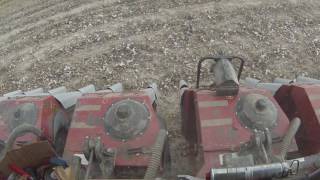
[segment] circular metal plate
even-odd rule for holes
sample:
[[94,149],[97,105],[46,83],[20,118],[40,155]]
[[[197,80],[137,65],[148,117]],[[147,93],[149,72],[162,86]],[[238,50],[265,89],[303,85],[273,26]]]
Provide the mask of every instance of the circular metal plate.
[[276,124],[278,117],[278,112],[276,107],[273,103],[268,97],[258,94],[248,94],[247,96],[241,97],[237,104],[237,115],[240,120],[244,126],[249,128],[252,129],[263,130],[267,128],[272,128],[277,125]]
[[25,104],[20,104],[8,114],[7,113],[9,127],[10,131],[22,124],[26,123],[27,124],[35,125],[37,120],[38,110],[35,104],[31,103],[23,103]]
[[127,140],[132,139],[144,132],[148,125],[150,120],[150,114],[146,106],[138,101],[128,99],[119,101],[111,106],[106,112],[104,120],[106,132],[111,136],[116,139],[123,140]]

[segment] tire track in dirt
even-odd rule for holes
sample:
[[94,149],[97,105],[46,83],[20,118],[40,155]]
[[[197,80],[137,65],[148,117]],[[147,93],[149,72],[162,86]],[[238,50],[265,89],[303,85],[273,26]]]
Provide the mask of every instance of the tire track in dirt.
[[[43,39],[47,40],[52,38],[56,38],[71,33],[70,31],[66,32],[62,32],[58,31],[58,34],[54,34],[54,36],[50,35],[50,37],[41,37],[46,35],[50,30],[65,29],[71,28],[65,23],[66,19],[61,19],[63,20],[62,22],[54,23],[48,23],[48,26],[35,27],[24,32],[20,32],[23,34],[18,35],[15,37],[11,37],[9,42],[6,42],[4,46],[1,46],[0,53],[2,56],[14,50],[19,49],[24,49],[25,47],[29,47],[34,45],[35,44],[41,44]],[[117,5],[112,4],[112,3],[107,6],[105,6],[101,9],[100,7],[99,11],[106,10],[108,13],[108,18],[109,20],[113,20],[115,18],[110,18],[112,16],[112,12],[116,7],[120,7],[123,5],[133,4],[137,2],[137,1],[123,0],[124,1],[119,1],[115,4]],[[80,13],[84,20],[87,16],[92,16],[92,12],[91,11],[87,11],[83,16],[83,13]],[[70,17],[69,22],[74,20],[74,18],[72,17],[75,17],[75,22],[79,16],[74,15],[74,16],[68,16]],[[94,17],[96,14],[95,10],[93,13]],[[34,40],[36,37],[37,41],[35,43]],[[149,0],[142,0],[147,2]],[[91,19],[93,19],[94,20],[95,19],[91,17]],[[107,10],[105,7],[108,7]],[[92,28],[90,27],[85,27],[88,28]],[[39,29],[43,29],[39,31]],[[36,36],[40,35],[40,37]],[[23,36],[23,38],[20,37]]]
[[[85,44],[83,49],[80,46],[79,50],[72,51],[72,53],[67,55],[70,58],[63,59],[63,61],[70,62],[74,62],[75,60],[82,59],[90,58],[90,57],[104,53],[109,50],[116,46],[118,46],[123,42],[130,41],[135,42],[139,42],[139,39],[150,38],[152,39],[156,36],[162,37],[163,39],[164,35],[162,35],[168,32],[164,32],[160,31],[163,29],[158,29],[158,30],[151,32],[144,32],[135,34],[135,33],[129,36],[119,37],[118,35],[117,37],[122,39],[108,41],[107,46],[103,46],[101,45],[105,43],[103,42],[98,42],[100,43],[93,45],[95,46],[90,46],[90,44]],[[164,15],[168,15],[168,11],[166,10],[164,14],[158,14],[154,17],[149,15],[150,19],[154,18],[157,20],[168,20],[170,16],[166,16]],[[62,60],[59,55],[57,56],[53,56],[53,60],[50,56],[50,61],[57,60]],[[197,49],[197,47],[192,47],[193,49]],[[178,19],[182,17],[176,17]],[[176,22],[171,23],[176,24]],[[152,41],[156,41],[158,40],[154,40]],[[196,11],[192,12],[195,13]],[[176,25],[178,26],[181,24]],[[158,19],[156,19],[157,16]],[[217,26],[219,26],[218,23]],[[196,15],[198,14],[193,14]],[[69,46],[71,45],[66,45]]]
[[[148,8],[141,9],[139,10],[143,10],[137,14],[130,12],[120,12],[120,15],[116,15],[119,14],[119,9],[124,8],[121,6],[129,7],[133,6],[134,7],[138,6],[140,4],[144,4],[150,2],[148,5],[151,10],[153,5],[149,0],[140,0],[138,1],[121,1],[121,3],[117,3],[116,5],[112,4],[106,7],[98,9],[99,11],[96,10],[92,12],[90,11],[81,14],[84,18],[85,20],[86,16],[93,16],[98,14],[99,13],[104,13],[103,15],[108,17],[106,19],[111,21],[116,20],[119,18],[123,18],[123,17],[120,16],[125,16],[124,18],[126,18],[132,16],[140,15],[146,13],[148,10],[149,12]],[[39,34],[39,28],[40,29],[44,27],[47,29],[44,29],[42,33],[40,30],[41,34],[42,34],[49,30],[54,29],[63,29],[66,27],[65,22],[56,22],[52,24],[48,23],[50,25],[46,27],[45,25],[39,27],[35,26],[23,32],[27,32],[27,33],[31,31],[31,33],[32,34],[21,34],[26,37],[31,37],[35,35],[32,32],[38,32]],[[73,14],[73,15],[70,19],[72,22],[74,16],[76,18],[79,16],[75,16],[78,14]],[[15,44],[21,44],[21,37],[17,39],[18,42]],[[208,0],[204,0],[204,2],[210,1]],[[17,33],[15,37],[19,37]],[[56,34],[56,36],[62,35],[60,34]],[[15,42],[16,40],[13,41],[14,42],[10,42],[8,44]],[[172,5],[173,6],[172,8],[178,7]],[[32,44],[29,41],[28,45]],[[132,11],[129,8],[128,11]],[[135,12],[138,9],[134,9]],[[65,34],[69,32],[67,32],[62,33]],[[171,5],[166,5],[166,6],[170,6]],[[60,20],[64,20],[66,19],[62,19]],[[7,46],[9,45],[5,46],[5,47],[9,47]],[[155,12],[157,11],[152,11]],[[169,0],[168,3],[169,4]]]
[[[109,24],[98,26],[92,29],[82,31],[69,35],[58,40],[53,42],[45,42],[46,45],[36,52],[35,53],[35,57],[38,59],[43,59],[47,56],[53,56],[49,53],[56,50],[68,48],[71,49],[80,49],[80,52],[76,51],[75,50],[74,54],[81,54],[81,52],[87,50],[82,47],[76,47],[82,44],[82,45],[89,49],[88,52],[92,53],[98,51],[99,48],[95,46],[100,46],[104,43],[109,43],[109,41],[113,41],[115,39],[126,39],[132,37],[130,36],[142,35],[145,33],[149,33],[150,29],[145,29],[141,31],[136,31],[130,34],[130,32],[122,34],[112,34],[112,32],[120,32],[124,29],[134,30],[135,29],[139,29],[139,26],[149,21],[149,25],[155,25],[154,32],[158,32],[165,28],[169,28],[171,24],[176,26],[184,24],[182,23],[177,25],[177,21],[174,21],[174,19],[180,19],[190,14],[193,14],[193,16],[197,16],[201,15],[202,11],[215,10],[220,9],[223,13],[223,10],[228,8],[218,7],[213,2],[195,6],[183,7],[168,9],[164,9],[160,12],[155,14],[149,14],[126,18],[121,20],[115,20],[114,23],[110,22]],[[105,33],[111,32],[111,34],[107,34],[104,36],[112,36],[112,38],[105,38],[104,41],[86,43],[88,37],[93,36],[101,31]],[[54,49],[46,47],[50,46],[50,44],[54,44]],[[84,37],[79,41],[74,40],[80,38],[78,37]],[[254,3],[249,4],[253,6],[259,5]],[[225,10],[226,11],[232,12],[234,9],[229,10]],[[55,54],[56,58],[60,55]],[[91,47],[95,43],[99,43],[97,44]],[[47,49],[51,49],[50,50],[46,52]],[[125,28],[118,28],[123,27]],[[76,43],[69,43],[74,42]]]
[[[59,37],[53,41],[51,40],[44,42],[40,50],[37,50],[36,55],[41,58],[44,51],[53,43],[56,49],[60,49],[64,47],[66,43],[73,42],[73,40],[79,37],[86,37],[91,34],[93,34],[101,30],[108,29],[109,32],[118,32],[117,27],[123,27],[129,22],[133,23],[142,22],[151,21],[155,23],[158,21],[163,24],[168,23],[171,19],[178,18],[177,15],[182,14],[182,16],[187,15],[193,12],[195,16],[200,14],[204,11],[213,10],[216,6],[216,2],[207,3],[194,6],[193,5],[186,7],[176,7],[168,9],[162,9],[161,12],[154,14],[148,14],[137,16],[126,18],[124,19],[118,18],[114,20],[108,24],[101,25],[88,30],[88,29],[68,35]],[[20,56],[27,52],[31,52],[29,51],[33,48],[29,47],[29,48],[22,50],[22,53],[16,53]],[[4,59],[10,59],[13,57],[8,56]],[[128,27],[130,29],[136,29],[132,28]],[[145,33],[143,31],[139,33]],[[225,8],[220,8],[223,9]]]
[[[7,23],[11,23],[22,18],[24,18],[29,15],[35,13],[40,10],[45,9],[51,6],[54,6],[56,3],[63,2],[63,0],[49,0],[45,1],[37,0],[39,1],[35,0],[32,3],[28,4],[27,5],[20,8],[17,10],[4,15],[6,16],[5,17],[1,17],[1,21],[0,24],[1,26]],[[5,7],[0,6],[0,10],[1,9]],[[10,0],[13,2],[15,1]],[[32,0],[28,0],[30,1]]]
[[2,23],[0,26],[0,34],[4,34],[13,29],[15,29],[20,28],[29,24],[35,23],[41,19],[47,18],[54,15],[54,14],[69,11],[69,10],[78,6],[81,6],[83,2],[79,1],[61,1],[63,2],[56,3],[52,5],[38,10],[30,14],[26,14],[20,18],[14,20],[14,24],[12,23]]
[[[1,53],[4,55],[7,53],[10,53],[10,47],[13,50],[18,49],[22,49],[22,53],[14,51],[15,54],[23,54],[25,52],[27,52],[33,48],[30,48],[30,46],[32,46],[33,42],[27,39],[19,39],[13,44],[14,43],[9,43],[5,46],[4,46],[0,49],[4,49],[6,50],[5,51]],[[69,33],[64,33],[63,32],[64,36],[60,36],[60,34],[56,35],[53,37],[52,38],[61,37],[64,39],[69,36],[64,35]],[[113,18],[109,18],[112,22],[117,21],[119,19],[121,20],[123,18],[121,17],[114,19]],[[101,28],[108,29],[108,25],[107,25],[104,27]],[[22,48],[20,47],[24,45],[24,43],[27,48],[22,47]],[[6,58],[1,58],[3,59],[7,59],[8,55]],[[37,42],[37,44],[41,43],[42,42]],[[140,14],[144,14],[142,11]],[[176,8],[177,7],[173,7],[172,9]],[[9,49],[9,51],[8,51],[5,49]],[[109,8],[113,8],[115,7],[111,7]],[[58,27],[54,27],[52,28],[56,28]],[[145,16],[141,17],[144,18]],[[130,19],[127,20],[130,21]],[[59,39],[58,43],[60,41]],[[144,2],[139,2],[142,3]],[[132,16],[127,16],[130,17]],[[33,35],[28,35],[31,36]],[[127,19],[126,17],[125,19]],[[49,39],[51,39],[50,37]],[[47,38],[46,40],[48,40]],[[36,32],[36,29],[35,30]],[[10,58],[10,55],[9,56]]]
[[4,42],[5,40],[6,39],[19,33],[27,30],[33,28],[43,26],[51,21],[54,21],[65,18],[65,17],[70,16],[81,13],[82,12],[86,10],[96,8],[102,6],[106,4],[117,2],[119,0],[99,0],[101,1],[96,1],[92,3],[89,3],[73,9],[69,11],[60,13],[41,20],[33,24],[25,26],[25,27],[15,29],[7,33],[0,35],[0,41]]
[[[139,42],[139,39],[142,40],[146,37],[155,37],[159,36],[162,37],[165,32],[161,32],[161,28],[157,34],[157,31],[153,32],[153,31],[145,33],[141,33],[138,35],[133,34],[128,37],[122,38],[118,40],[110,41],[106,44],[110,47],[107,48],[101,44],[96,44],[92,47],[86,50],[85,53],[81,52],[81,54],[71,55],[70,59],[68,58],[63,59],[63,62],[76,62],[73,60],[78,59],[80,59],[94,56],[98,55],[98,57],[100,53],[110,49],[115,46],[119,46],[119,43],[120,45],[122,41],[130,41]],[[52,59],[45,57],[41,60],[46,60],[47,62],[56,64],[57,63],[62,63],[58,61],[59,56],[58,56]],[[150,18],[154,20],[158,18],[163,19],[169,19],[170,17],[163,18],[162,16],[151,16]],[[44,61],[37,61],[36,64],[43,62]],[[132,21],[131,17],[130,19],[127,19],[127,21]],[[136,18],[140,20],[141,20],[140,16]],[[30,72],[36,72],[35,70],[31,70]],[[155,77],[155,75],[150,75],[150,77]],[[177,22],[172,22],[173,25]],[[31,58],[30,60],[35,59],[37,58]],[[51,65],[46,66],[51,68]],[[115,25],[116,28],[119,25]],[[22,65],[23,68],[26,65]],[[161,49],[158,51],[162,51]],[[142,18],[143,19],[145,19],[146,18]],[[136,27],[131,27],[134,28]],[[25,62],[26,58],[24,61]],[[26,75],[25,73],[24,76]]]
[[[55,50],[67,47],[72,49],[73,44],[68,44],[71,40],[71,42],[76,38],[83,35],[85,36],[96,33],[98,31],[103,29],[107,29],[112,32],[116,32],[120,30],[116,28],[123,26],[129,29],[134,29],[137,27],[133,26],[131,27],[124,24],[130,22],[135,23],[140,21],[145,22],[149,20],[154,21],[165,21],[162,23],[168,23],[170,19],[182,19],[176,15],[184,16],[188,12],[193,13],[193,16],[198,16],[201,11],[210,9],[212,11],[214,4],[211,5],[205,4],[196,6],[197,8],[193,6],[181,8],[167,9],[163,9],[160,13],[154,14],[149,14],[133,17],[135,18],[126,18],[117,23],[113,24],[104,25],[96,27],[88,31],[80,32],[82,33],[77,32],[65,40],[66,41],[58,42],[63,39],[61,39],[52,43],[55,44],[55,47],[48,52],[47,47],[43,47],[41,53],[41,50],[36,52],[35,55],[38,59],[42,60],[46,59],[52,61],[57,60],[61,60],[59,54],[52,58],[55,54],[50,54]],[[84,44],[70,53],[72,54],[67,54],[67,58],[62,60],[65,61],[74,62],[75,60],[83,58],[88,58],[93,56],[98,55],[111,48],[115,46],[119,46],[119,43],[123,41],[137,41],[136,37],[137,38],[153,37],[152,33],[153,34],[157,34],[157,36],[164,37],[160,29],[157,31],[152,32],[144,31],[123,36],[115,35],[112,39],[108,39],[102,42],[89,44],[81,43]],[[103,47],[103,44],[107,42],[109,40],[107,47]],[[229,9],[221,6],[220,5],[219,9]],[[257,4],[253,2],[252,6],[256,6]],[[32,61],[32,58],[28,60],[28,57],[26,61]],[[236,10],[231,8],[228,11]],[[176,24],[176,22],[172,21],[172,24]],[[119,41],[115,39],[120,38]],[[49,46],[51,43],[47,43]]]
[[[43,45],[41,49],[36,51],[34,55],[30,55],[25,58],[24,61],[27,62],[32,61],[33,58],[40,59],[44,59],[51,56],[55,55],[55,56],[59,57],[59,53],[54,52],[58,50],[67,48],[68,49],[75,49],[78,54],[77,49],[83,49],[83,47],[76,47],[80,45],[78,44],[83,44],[86,48],[89,47],[90,49],[91,44],[93,44],[96,42],[86,43],[86,39],[83,39],[82,42],[71,43],[71,44],[68,42],[74,42],[74,39],[84,36],[85,38],[88,36],[94,35],[99,27],[93,29],[92,30],[79,33],[75,33],[74,35],[65,38],[65,37],[61,38],[56,41],[48,41]],[[160,20],[162,19],[166,19],[165,21],[173,17],[162,17],[171,11],[164,10],[164,14],[159,13],[161,14],[152,15],[148,17],[142,16],[138,16],[132,19],[130,18],[125,19],[122,23],[110,24],[107,25],[109,26],[102,26],[101,29],[109,29],[109,31],[119,32],[117,31],[119,31],[116,27],[121,26],[119,27],[124,26],[125,23],[132,22],[132,23],[139,22],[139,19],[143,19],[146,21],[151,19],[155,22]],[[107,40],[113,40],[111,39],[107,39],[103,42],[100,42],[92,47],[96,50],[98,49],[94,46],[99,46]],[[55,47],[48,50],[48,46],[50,46],[50,44],[55,44]],[[126,26],[126,28],[130,29],[134,29],[139,27],[134,27]],[[118,37],[120,36],[114,35],[114,38],[123,38],[124,36]],[[142,34],[146,31],[143,31],[138,33],[134,33],[133,35],[138,34]],[[178,10],[174,12],[179,13],[179,9],[174,10]],[[20,67],[24,67],[24,64],[21,64]],[[63,54],[63,51],[61,51],[60,54]],[[208,8],[212,9],[211,8],[210,5]],[[178,19],[180,18],[178,17],[174,17]],[[167,22],[162,22],[162,24],[163,24]],[[72,53],[68,55],[72,56]],[[197,15],[195,12],[192,12],[196,14],[193,15]],[[175,22],[171,23],[174,24]],[[21,53],[20,56],[22,56]],[[32,48],[28,49],[29,50]],[[81,55],[81,50],[80,53]],[[22,70],[24,69],[19,69]]]

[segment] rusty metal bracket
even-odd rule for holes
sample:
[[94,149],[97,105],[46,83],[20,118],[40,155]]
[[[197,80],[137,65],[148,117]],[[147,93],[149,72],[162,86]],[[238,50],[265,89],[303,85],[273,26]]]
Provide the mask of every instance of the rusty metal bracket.
[[112,175],[114,169],[116,152],[114,149],[104,147],[104,146],[101,141],[101,138],[99,137],[94,138],[90,137],[86,137],[84,145],[84,149],[83,151],[86,157],[89,158],[89,163],[87,169],[86,176],[84,177],[89,178],[90,173],[92,164],[94,160],[98,163],[103,177],[108,177]]

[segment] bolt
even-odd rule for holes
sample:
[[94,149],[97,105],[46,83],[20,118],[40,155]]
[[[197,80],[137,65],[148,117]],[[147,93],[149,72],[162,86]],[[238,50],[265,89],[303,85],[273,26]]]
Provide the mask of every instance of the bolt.
[[128,105],[124,104],[122,105],[121,105],[117,108],[117,112],[116,113],[119,118],[122,119],[128,118],[130,115],[130,109]]
[[260,99],[256,101],[255,105],[258,110],[261,111],[265,110],[267,106],[267,102],[263,99]]

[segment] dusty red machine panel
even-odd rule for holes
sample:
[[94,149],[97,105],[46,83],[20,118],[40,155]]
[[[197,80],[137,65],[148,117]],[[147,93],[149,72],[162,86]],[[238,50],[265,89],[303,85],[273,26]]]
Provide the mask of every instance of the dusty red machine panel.
[[[4,140],[7,139],[12,130],[21,124],[25,123],[33,125],[42,130],[44,135],[49,141],[53,142],[55,137],[56,130],[54,128],[62,124],[69,124],[69,119],[67,113],[56,99],[52,96],[41,96],[37,97],[16,97],[7,99],[0,102],[0,139]],[[19,140],[23,139],[23,137],[18,139]]]
[[[160,129],[161,124],[159,122],[150,98],[144,91],[138,91],[133,93],[102,93],[88,94],[82,97],[78,100],[69,132],[65,148],[64,157],[70,160],[73,155],[78,153],[82,154],[83,152],[84,142],[86,137],[91,137],[95,138],[100,137],[102,143],[106,148],[110,148],[116,150],[115,164],[115,168],[120,166],[125,167],[147,167],[150,156],[150,151],[154,143]],[[147,110],[148,118],[147,116],[148,121],[137,135],[132,136],[122,139],[120,135],[114,134],[108,128],[108,124],[110,121],[109,111],[121,101],[128,101],[137,103]],[[138,149],[142,150],[141,153],[136,152],[131,154],[128,152]]]
[[[278,119],[275,126],[272,130],[272,139],[280,139],[283,137],[289,126],[289,121],[285,114],[270,93],[264,90],[245,88],[246,87],[241,87],[237,96],[233,97],[228,97],[216,96],[215,91],[207,90],[186,90],[184,94],[182,110],[183,122],[183,132],[187,140],[192,144],[197,144],[200,148],[197,152],[203,152],[203,162],[200,170],[197,175],[199,177],[204,177],[207,172],[209,172],[210,168],[217,168],[222,166],[221,161],[221,155],[225,153],[235,152],[239,151],[240,146],[250,141],[250,138],[252,134],[251,130],[244,126],[237,116],[237,104],[241,98],[250,93],[259,94],[265,96],[274,103],[278,111]],[[273,146],[273,150],[276,155],[280,151],[279,147],[280,143],[275,143]]]
[[296,136],[297,144],[299,148],[299,152],[304,155],[309,155],[314,154],[320,152],[320,97],[320,85],[310,84],[296,84],[292,85],[285,85],[281,87],[278,91],[275,96],[276,99],[289,118],[298,117],[301,119],[301,126]]

